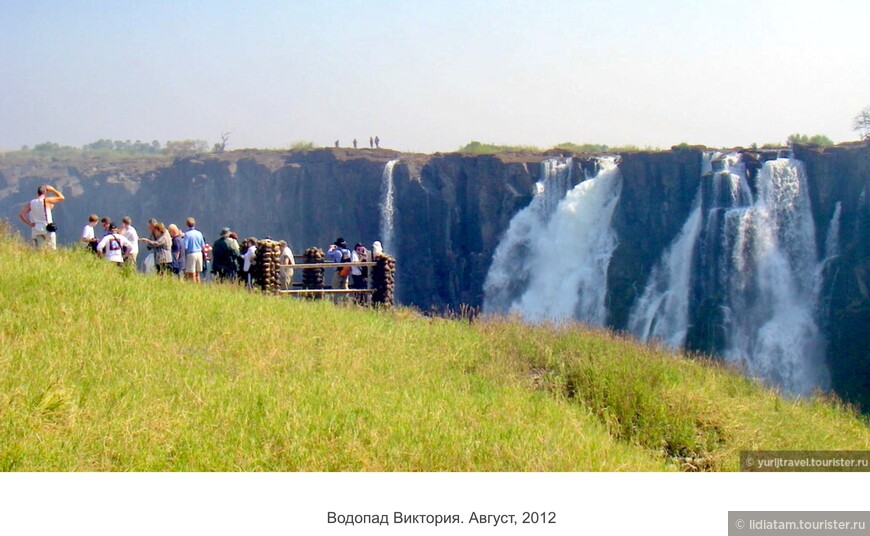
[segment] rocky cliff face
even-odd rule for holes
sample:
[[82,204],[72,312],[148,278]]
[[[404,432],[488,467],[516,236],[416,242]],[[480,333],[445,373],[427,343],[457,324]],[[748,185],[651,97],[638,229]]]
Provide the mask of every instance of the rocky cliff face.
[[[324,247],[339,236],[369,244],[379,238],[379,206],[384,166],[389,160],[400,158],[393,175],[396,196],[395,239],[398,260],[397,289],[399,301],[425,309],[482,305],[483,283],[494,252],[512,217],[530,202],[546,155],[404,155],[384,150],[320,150],[292,153],[242,151],[169,161],[127,161],[119,163],[48,162],[11,164],[0,160],[0,207],[10,220],[41,183],[52,182],[68,193],[69,201],[56,212],[61,242],[74,242],[91,211],[116,218],[130,214],[141,228],[148,217],[181,224],[186,216],[195,216],[208,239],[214,240],[220,228],[228,225],[243,235],[287,239],[297,252],[313,245]],[[798,146],[795,155],[806,163],[820,253],[838,202],[841,208],[840,233],[841,255],[826,268],[823,327],[829,336],[834,388],[846,398],[870,406],[870,201],[870,146],[860,144],[822,149]],[[623,190],[612,221],[619,243],[609,265],[607,294],[608,326],[624,330],[632,305],[644,288],[650,270],[685,222],[702,174],[702,151],[694,147],[680,150],[622,155]],[[595,171],[594,159],[574,158],[574,182]]]
[[823,241],[828,236],[837,205],[841,207],[839,226],[839,255],[831,260],[825,268],[824,278],[822,327],[828,335],[829,344],[828,355],[832,376],[832,387],[845,399],[859,403],[864,409],[870,409],[870,290],[870,196],[870,144],[852,144],[822,149],[806,147],[796,147],[795,156],[805,162],[810,184],[810,192],[820,251],[824,251]]

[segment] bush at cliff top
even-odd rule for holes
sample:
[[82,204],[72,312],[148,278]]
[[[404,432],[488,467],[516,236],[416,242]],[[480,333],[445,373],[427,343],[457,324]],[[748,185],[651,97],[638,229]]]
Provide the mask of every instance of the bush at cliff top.
[[515,152],[538,153],[543,151],[539,148],[534,146],[516,145],[500,145],[488,143],[483,143],[476,141],[472,141],[464,146],[459,148],[457,152],[462,152],[476,154],[491,154]]

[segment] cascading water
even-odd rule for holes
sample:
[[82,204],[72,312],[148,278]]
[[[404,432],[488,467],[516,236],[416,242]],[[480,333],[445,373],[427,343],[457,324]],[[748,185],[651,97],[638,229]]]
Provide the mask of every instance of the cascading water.
[[653,339],[662,341],[672,348],[682,348],[685,342],[689,323],[689,300],[694,252],[702,225],[702,212],[700,204],[700,197],[696,196],[693,209],[675,241],[665,252],[660,263],[652,271],[643,294],[633,307],[629,322],[629,330],[643,340],[648,341]]
[[[828,387],[829,377],[824,361],[825,342],[817,323],[818,274],[820,266],[816,252],[815,232],[802,162],[782,157],[765,163],[756,178],[756,196],[752,193],[740,155],[714,155],[709,174],[703,177],[693,210],[679,235],[653,270],[644,293],[635,306],[630,321],[631,331],[644,340],[659,339],[674,347],[682,347],[693,320],[716,326],[705,334],[726,360],[743,366],[749,374],[767,381],[789,393],[803,395]],[[828,235],[829,250],[836,242],[837,228],[833,223]]]
[[526,261],[532,250],[532,243],[537,240],[558,206],[559,202],[571,188],[573,161],[569,159],[548,159],[541,163],[541,178],[535,185],[534,196],[530,204],[514,216],[511,220],[506,234],[497,247],[484,284],[485,303],[484,308],[487,312],[504,313],[509,311],[513,302],[527,289],[531,272],[531,264]]
[[394,225],[395,208],[393,171],[398,159],[394,159],[386,163],[382,175],[380,206],[380,220],[379,222],[380,240],[385,251],[394,257],[396,254],[395,248]]
[[[786,392],[802,396],[829,387],[830,379],[824,360],[826,342],[819,329],[818,274],[823,263],[816,252],[815,233],[803,163],[787,157],[765,162],[754,178],[749,174],[740,154],[708,154],[702,163],[704,174],[689,215],[679,233],[650,274],[642,296],[635,303],[628,323],[631,331],[644,340],[658,339],[673,347],[687,347],[711,351]],[[600,326],[606,321],[607,268],[617,240],[610,223],[621,192],[622,180],[614,159],[602,159],[596,176],[577,185],[555,204],[561,190],[549,187],[560,176],[558,163],[549,163],[530,206],[516,215],[497,250],[485,284],[485,307],[488,312],[517,312],[530,321],[573,319]],[[836,256],[839,222],[837,207],[827,234],[825,259]]]
[[485,286],[487,311],[516,311],[530,321],[575,319],[594,325],[603,325],[606,318],[605,298],[607,269],[617,241],[610,222],[621,192],[622,180],[614,157],[599,158],[599,170],[595,177],[577,184],[558,204],[549,216],[544,209],[548,206],[544,200],[514,218],[505,238],[499,246]]
[[757,198],[751,207],[734,209],[728,213],[726,232],[735,233],[731,255],[733,266],[729,280],[731,309],[724,353],[726,360],[742,364],[751,375],[763,378],[791,393],[805,395],[817,388],[826,389],[830,383],[824,361],[825,343],[816,322],[814,276],[818,263],[815,240],[815,231],[802,163],[792,159],[778,159],[765,163],[758,175]]
[[629,320],[629,330],[643,341],[658,340],[675,349],[682,348],[685,344],[690,322],[690,301],[699,239],[705,226],[707,235],[715,234],[723,207],[743,206],[751,203],[752,195],[745,176],[745,168],[736,154],[722,156],[718,153],[705,153],[702,162],[702,175],[711,179],[710,187],[699,186],[691,212],[675,241],[665,251],[660,261],[652,270],[643,293],[633,307]]
[[835,205],[835,210],[828,228],[825,245],[825,262],[840,255],[839,244],[841,209],[841,202],[837,201]]

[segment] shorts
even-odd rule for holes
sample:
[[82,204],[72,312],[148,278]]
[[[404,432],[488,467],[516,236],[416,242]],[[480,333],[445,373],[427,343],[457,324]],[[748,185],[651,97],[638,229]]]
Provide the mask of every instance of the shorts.
[[203,259],[202,252],[197,252],[195,253],[191,253],[186,255],[185,259],[184,272],[190,274],[203,272]]
[[56,243],[56,233],[49,233],[43,229],[37,229],[35,226],[31,231],[31,239],[35,247],[39,248],[46,247],[53,250],[57,250]]

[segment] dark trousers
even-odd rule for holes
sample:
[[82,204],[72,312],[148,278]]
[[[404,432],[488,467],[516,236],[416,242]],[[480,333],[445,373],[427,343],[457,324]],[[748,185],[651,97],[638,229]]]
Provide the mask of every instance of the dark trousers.
[[218,268],[213,270],[214,275],[215,273],[216,279],[220,282],[233,282],[236,280],[237,276],[236,270],[232,269]]

